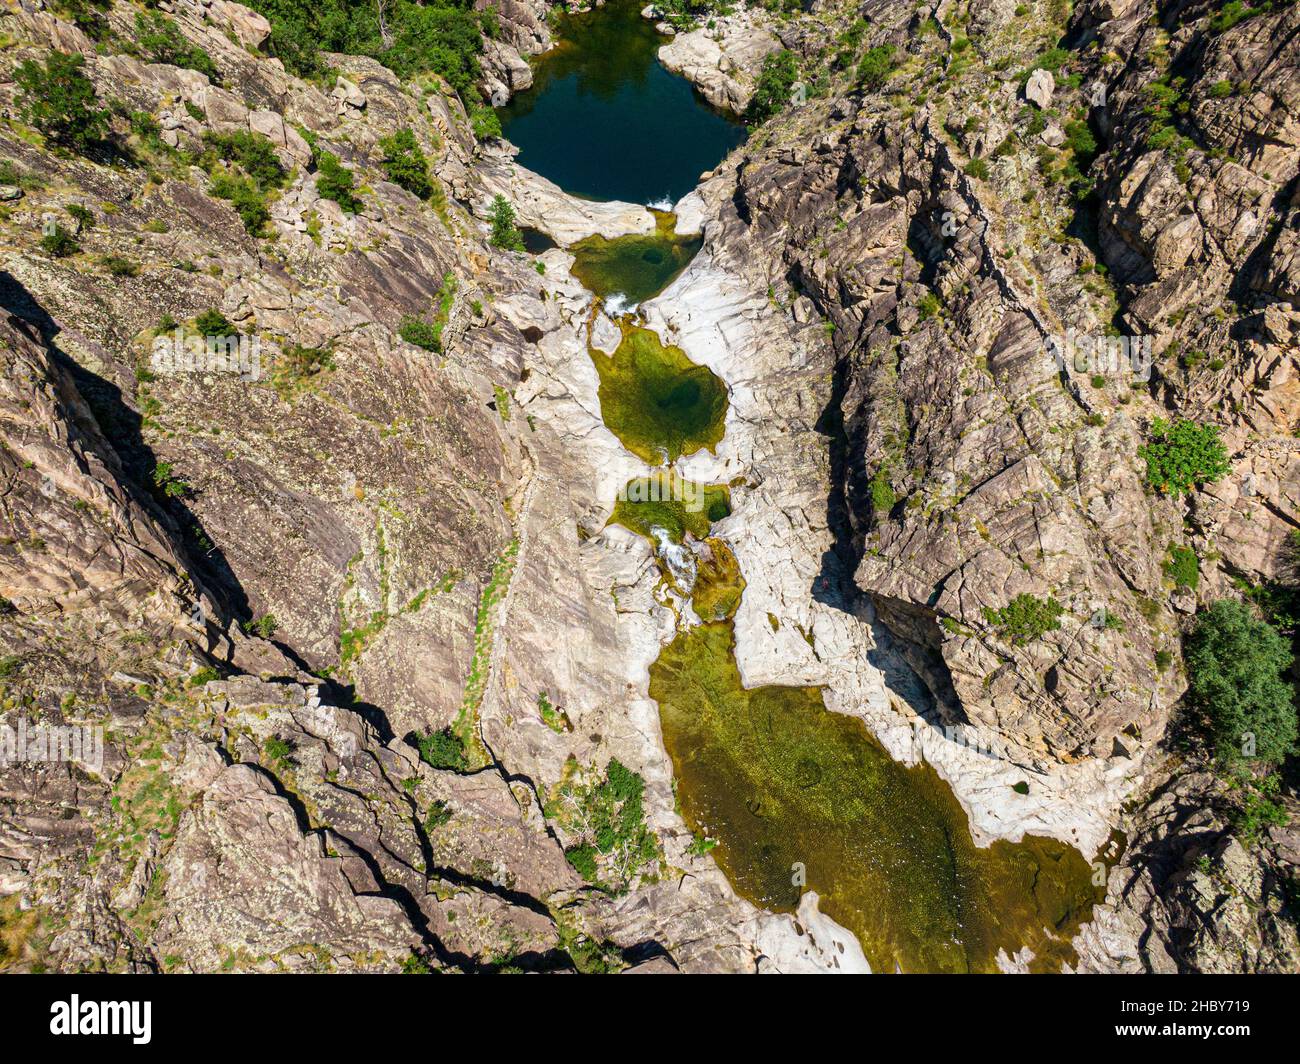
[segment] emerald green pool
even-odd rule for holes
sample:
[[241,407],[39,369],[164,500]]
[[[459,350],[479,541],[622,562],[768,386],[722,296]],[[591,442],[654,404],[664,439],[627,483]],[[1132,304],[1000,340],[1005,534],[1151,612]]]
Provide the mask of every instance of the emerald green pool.
[[674,235],[675,215],[656,211],[656,232],[645,235],[634,235],[613,239],[596,236],[589,237],[572,245],[568,250],[576,257],[571,271],[587,289],[603,299],[620,296],[627,304],[636,305],[659,294],[683,271],[702,245],[702,237],[679,237]]
[[707,368],[691,361],[679,347],[663,344],[655,332],[632,325],[625,318],[621,325],[624,338],[612,356],[591,347],[590,354],[600,377],[598,393],[603,420],[626,448],[652,465],[674,462],[680,456],[715,447],[724,434],[728,399],[725,384]]
[[498,111],[505,137],[520,148],[519,162],[575,195],[596,199],[670,205],[695,187],[702,172],[712,169],[745,137],[745,126],[710,109],[686,80],[668,73],[657,61],[657,49],[667,42],[641,14],[642,0],[612,0],[604,6],[582,15],[560,15],[556,47],[533,62],[534,85]]

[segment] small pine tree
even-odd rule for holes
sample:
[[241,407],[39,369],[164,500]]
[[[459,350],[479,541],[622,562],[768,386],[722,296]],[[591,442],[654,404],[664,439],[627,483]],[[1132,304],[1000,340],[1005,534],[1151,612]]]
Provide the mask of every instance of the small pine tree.
[[503,195],[497,194],[493,200],[491,208],[491,245],[511,251],[524,251],[523,237],[516,225],[516,214],[513,207]]

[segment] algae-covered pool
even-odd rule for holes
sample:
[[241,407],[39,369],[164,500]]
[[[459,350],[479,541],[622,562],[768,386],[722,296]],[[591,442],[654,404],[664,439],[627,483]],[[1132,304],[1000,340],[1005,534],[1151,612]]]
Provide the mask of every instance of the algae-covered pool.
[[735,890],[758,906],[776,911],[794,912],[804,888],[818,891],[822,911],[856,934],[875,972],[992,972],[999,949],[1010,956],[1026,945],[1034,951],[1033,970],[1056,970],[1075,955],[1069,942],[1105,891],[1092,885],[1093,869],[1076,849],[1055,840],[1030,836],[1019,843],[1000,841],[985,849],[974,845],[965,813],[950,788],[928,764],[909,769],[891,759],[860,720],[826,710],[819,688],[772,686],[744,689],[735,659],[732,622],[724,619],[679,633],[651,668],[649,694],[659,705],[665,744],[673,762],[683,814],[696,835],[717,839],[713,854]]
[[679,347],[662,343],[655,331],[635,326],[625,319],[621,322],[622,340],[612,356],[591,347],[590,353],[600,379],[598,393],[603,421],[629,450],[652,465],[674,462],[680,456],[715,447],[723,437],[728,402],[726,385],[707,368],[691,361]]
[[586,238],[568,248],[576,259],[571,271],[587,289],[603,299],[618,298],[631,305],[636,305],[659,294],[683,271],[702,245],[702,237],[677,237],[674,232],[676,217],[671,213],[655,211],[656,230],[650,234],[607,239],[598,235]]

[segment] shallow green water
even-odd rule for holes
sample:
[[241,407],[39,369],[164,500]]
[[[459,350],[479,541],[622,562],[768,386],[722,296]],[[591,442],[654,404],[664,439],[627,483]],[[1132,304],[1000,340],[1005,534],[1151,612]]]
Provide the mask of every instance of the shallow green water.
[[698,540],[708,536],[712,523],[721,520],[730,514],[730,488],[726,485],[707,485],[672,477],[645,477],[630,481],[624,488],[608,523],[620,524],[653,541],[652,528],[661,528],[674,543],[681,543],[688,532]]
[[[679,634],[650,669],[650,696],[659,703],[665,743],[673,762],[683,814],[694,832],[719,840],[713,854],[736,891],[764,909],[793,912],[804,888],[818,891],[822,911],[856,934],[875,972],[992,972],[999,947],[1010,955],[1026,944],[1036,952],[1035,969],[1054,970],[1075,956],[1068,942],[1105,892],[1091,887],[1092,869],[1077,850],[1054,840],[1029,836],[1017,845],[1000,840],[984,850],[973,845],[966,815],[949,787],[928,764],[909,769],[893,761],[859,720],[828,711],[817,688],[767,686],[745,691],[735,662],[733,624],[725,619]],[[795,882],[797,866],[805,868],[806,887]]]
[[653,234],[627,236],[610,240],[600,236],[589,237],[572,245],[568,250],[576,256],[572,272],[587,289],[603,299],[619,296],[629,304],[636,305],[659,294],[683,271],[702,245],[702,237],[678,237],[674,235],[675,215],[656,211],[656,230]]
[[634,326],[625,319],[622,324],[623,339],[612,357],[592,348],[589,353],[600,375],[599,395],[602,417],[608,427],[631,452],[655,466],[705,448],[712,449],[723,437],[728,400],[725,384],[706,367],[693,363],[679,347],[662,344],[655,332]]
[[615,0],[587,14],[559,17],[558,46],[533,62],[535,84],[499,110],[504,135],[521,149],[518,161],[571,193],[595,199],[616,199],[637,203],[674,202],[695,187],[702,172],[714,168],[745,136],[744,126],[709,109],[687,81],[668,73],[657,61],[657,49],[666,42],[640,14],[641,0]]

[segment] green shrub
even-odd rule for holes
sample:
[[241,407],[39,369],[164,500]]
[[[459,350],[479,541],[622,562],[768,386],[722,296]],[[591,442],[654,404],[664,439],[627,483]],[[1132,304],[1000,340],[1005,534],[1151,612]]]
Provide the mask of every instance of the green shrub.
[[423,349],[437,353],[441,352],[441,329],[435,324],[409,314],[403,316],[399,325],[399,336],[406,342]]
[[384,155],[380,163],[391,181],[421,199],[427,200],[433,191],[428,162],[413,132],[407,127],[390,136],[381,138],[377,144]]
[[745,121],[752,126],[758,125],[780,111],[790,99],[792,88],[798,77],[798,60],[796,54],[783,48],[764,57],[754,93],[744,115]]
[[156,464],[151,474],[151,478],[156,488],[167,498],[182,498],[188,495],[191,489],[189,483],[175,474],[174,467],[171,463],[163,461]]
[[1064,612],[1062,605],[1050,596],[1044,600],[1027,593],[1018,594],[1007,606],[998,609],[984,608],[983,613],[986,621],[997,629],[1000,636],[1018,647],[1041,638],[1047,632],[1061,628],[1060,619]]
[[1151,441],[1139,449],[1138,454],[1146,460],[1148,484],[1158,492],[1183,494],[1191,492],[1198,484],[1215,482],[1223,477],[1230,469],[1227,453],[1219,437],[1219,430],[1214,425],[1201,425],[1184,418],[1172,423],[1156,417],[1151,428]]
[[565,849],[565,856],[573,868],[589,883],[595,883],[598,877],[597,856],[595,848],[589,844],[581,844]]
[[206,336],[228,336],[237,332],[236,327],[221,313],[213,308],[200,313],[195,319],[194,328],[200,334]]
[[1294,658],[1286,640],[1274,627],[1258,617],[1244,604],[1235,600],[1217,600],[1197,616],[1196,626],[1186,639],[1184,654],[1188,677],[1187,705],[1201,717],[1217,758],[1228,766],[1247,760],[1278,763],[1294,750],[1297,734],[1295,691],[1283,678]]
[[857,79],[862,88],[872,92],[883,87],[892,73],[895,66],[895,49],[893,45],[886,44],[868,49],[864,54],[857,67]]
[[316,190],[321,197],[335,201],[344,211],[355,214],[363,210],[363,202],[354,194],[355,177],[352,171],[345,167],[334,153],[327,150],[320,150],[317,161]]
[[269,761],[283,765],[287,763],[293,751],[293,747],[291,743],[276,736],[271,736],[264,741],[263,748],[264,753]]
[[493,200],[491,208],[491,236],[490,241],[493,246],[513,251],[523,251],[524,247],[522,235],[516,225],[516,215],[513,207],[504,196],[497,194]]
[[492,107],[481,104],[474,104],[469,109],[469,113],[472,133],[479,142],[503,136],[499,117]]
[[191,43],[184,37],[175,21],[158,12],[138,12],[135,17],[135,25],[139,46],[145,58],[152,62],[172,65],[197,71],[205,75],[215,83],[219,81],[218,71],[208,53],[200,47]]
[[265,639],[269,639],[273,637],[278,629],[278,622],[273,614],[266,614],[253,620],[246,622],[242,625],[244,631],[249,634],[258,636]]
[[94,229],[95,217],[92,211],[80,203],[69,203],[65,208],[68,214],[78,222],[82,231]]
[[439,731],[416,737],[416,743],[421,759],[434,768],[464,772],[469,765],[463,741],[449,726]]
[[136,277],[139,272],[139,267],[134,261],[122,256],[110,254],[102,257],[100,261],[110,275],[120,277]]
[[1196,590],[1199,585],[1199,562],[1195,551],[1188,547],[1172,544],[1169,549],[1170,558],[1163,565],[1164,573],[1175,583],[1176,587]]
[[96,107],[98,100],[93,83],[82,72],[84,58],[79,54],[52,52],[43,65],[27,59],[16,68],[13,77],[19,88],[17,102],[27,120],[52,141],[82,152],[104,136],[108,128],[108,111]]
[[237,165],[263,192],[282,187],[288,175],[280,161],[270,140],[263,135],[241,130],[229,133],[205,132],[204,137],[205,143],[223,161]]
[[885,466],[880,466],[870,479],[870,489],[873,512],[878,516],[888,515],[896,503],[896,496]]
[[423,823],[426,834],[431,833],[451,820],[453,813],[448,803],[440,799],[434,799],[431,803]]
[[71,232],[55,223],[50,231],[45,233],[40,240],[40,248],[55,258],[67,257],[80,251],[80,245]]
[[295,379],[306,379],[334,367],[332,352],[329,348],[312,348],[294,344],[283,347],[281,354],[281,359],[284,370]]
[[987,179],[989,175],[989,169],[987,163],[982,159],[976,158],[971,160],[964,166],[964,171],[967,175],[982,181]]
[[266,204],[266,198],[251,178],[222,173],[212,179],[212,195],[228,200],[243,223],[244,230],[253,237],[260,237],[270,217],[270,209]]

